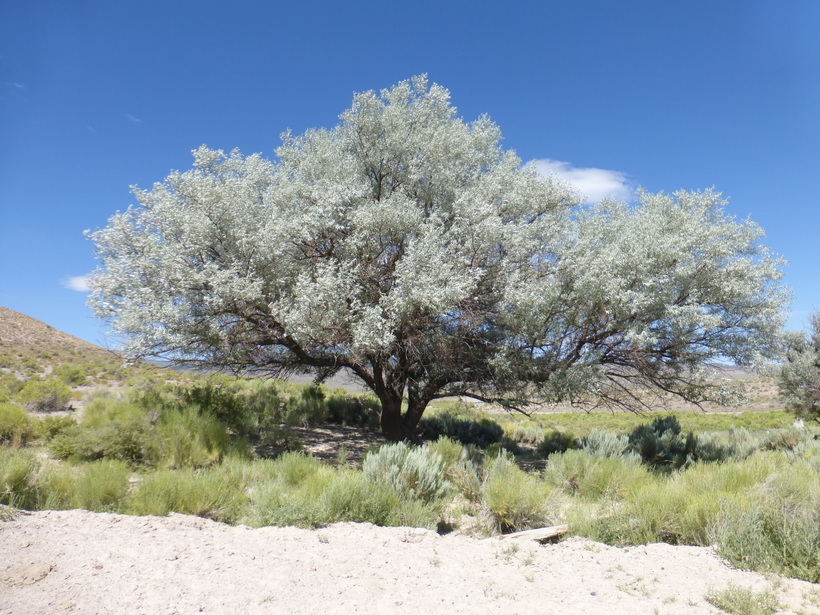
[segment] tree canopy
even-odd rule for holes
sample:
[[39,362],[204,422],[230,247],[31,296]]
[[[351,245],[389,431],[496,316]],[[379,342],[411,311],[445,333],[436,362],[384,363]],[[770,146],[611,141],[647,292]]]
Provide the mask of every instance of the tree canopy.
[[779,284],[779,261],[758,243],[763,231],[751,221],[738,221],[724,213],[724,199],[716,192],[639,193],[635,205],[606,200],[595,206],[582,205],[576,192],[555,178],[543,178],[500,144],[500,130],[486,116],[469,123],[458,118],[447,90],[421,76],[379,92],[360,92],[335,128],[310,130],[301,136],[285,134],[274,161],[199,147],[191,171],[175,172],[149,190],[133,189],[138,204],[112,217],[107,227],[90,233],[101,265],[94,275],[90,304],[124,341],[124,350],[133,355],[162,357],[181,363],[278,374],[312,369],[320,380],[343,368],[351,370],[382,402],[382,431],[390,439],[411,438],[429,401],[458,394],[520,407],[533,400],[605,401],[629,405],[642,403],[641,389],[675,393],[695,403],[716,398],[718,391],[705,380],[702,367],[709,360],[728,359],[744,365],[774,351],[785,295]]
[[779,372],[779,385],[781,394],[785,400],[787,407],[799,417],[820,421],[820,313],[814,313],[811,318],[811,331],[809,335],[799,332],[789,334],[785,340],[785,359]]

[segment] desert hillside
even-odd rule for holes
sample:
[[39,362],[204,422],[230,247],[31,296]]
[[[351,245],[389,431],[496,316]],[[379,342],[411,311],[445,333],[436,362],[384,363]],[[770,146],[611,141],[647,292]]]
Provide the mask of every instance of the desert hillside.
[[113,353],[98,346],[63,332],[41,321],[16,311],[0,306],[0,354],[14,353],[19,354],[28,354],[33,353],[46,354],[57,359],[67,359],[71,357],[94,358],[111,358]]

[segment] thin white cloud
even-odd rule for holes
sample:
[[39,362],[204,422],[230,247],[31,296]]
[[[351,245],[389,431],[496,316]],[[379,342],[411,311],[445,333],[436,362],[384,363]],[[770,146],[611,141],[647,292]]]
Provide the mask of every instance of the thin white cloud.
[[138,118],[131,114],[125,114],[124,118],[130,122],[137,123],[141,123],[142,120]]
[[553,175],[568,182],[582,194],[585,202],[594,203],[608,197],[629,201],[634,197],[634,190],[625,174],[618,171],[594,168],[588,168],[574,167],[571,163],[550,159],[537,159],[527,163],[533,166],[539,175],[546,177]]
[[88,292],[92,290],[90,280],[90,276],[85,275],[83,276],[75,276],[69,277],[63,280],[62,285],[68,289],[80,292]]
[[14,81],[11,85],[16,89],[24,90],[26,89],[25,85],[15,82]]

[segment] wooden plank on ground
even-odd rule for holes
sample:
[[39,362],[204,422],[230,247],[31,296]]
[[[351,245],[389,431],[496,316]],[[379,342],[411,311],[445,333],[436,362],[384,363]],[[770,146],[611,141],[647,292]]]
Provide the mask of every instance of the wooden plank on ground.
[[557,538],[568,532],[569,526],[564,524],[555,526],[527,530],[498,536],[499,539],[512,539],[510,538],[533,540],[541,542]]

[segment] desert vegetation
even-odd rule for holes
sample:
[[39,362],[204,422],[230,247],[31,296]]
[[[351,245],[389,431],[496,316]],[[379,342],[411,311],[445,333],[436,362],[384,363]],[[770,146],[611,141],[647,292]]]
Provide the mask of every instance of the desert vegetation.
[[0,408],[0,504],[28,510],[80,508],[137,515],[192,514],[232,524],[320,527],[339,521],[370,522],[378,525],[423,527],[482,536],[568,523],[569,532],[617,546],[663,541],[671,544],[715,545],[719,553],[736,566],[820,582],[820,443],[817,428],[795,428],[792,415],[779,411],[722,414],[693,412],[640,415],[624,412],[537,412],[528,417],[454,399],[435,403],[421,425],[427,439],[421,446],[400,441],[356,452],[338,441],[333,458],[320,459],[306,451],[300,437],[307,429],[346,424],[362,431],[378,430],[378,402],[374,396],[320,386],[216,374],[200,375],[148,366],[121,369],[122,382],[100,378],[98,365],[79,362],[52,366],[44,382],[79,373],[94,374],[95,388],[86,389],[88,377],[63,380],[79,411],[51,411],[18,395],[36,375],[3,368],[24,386],[3,384],[4,401]]

